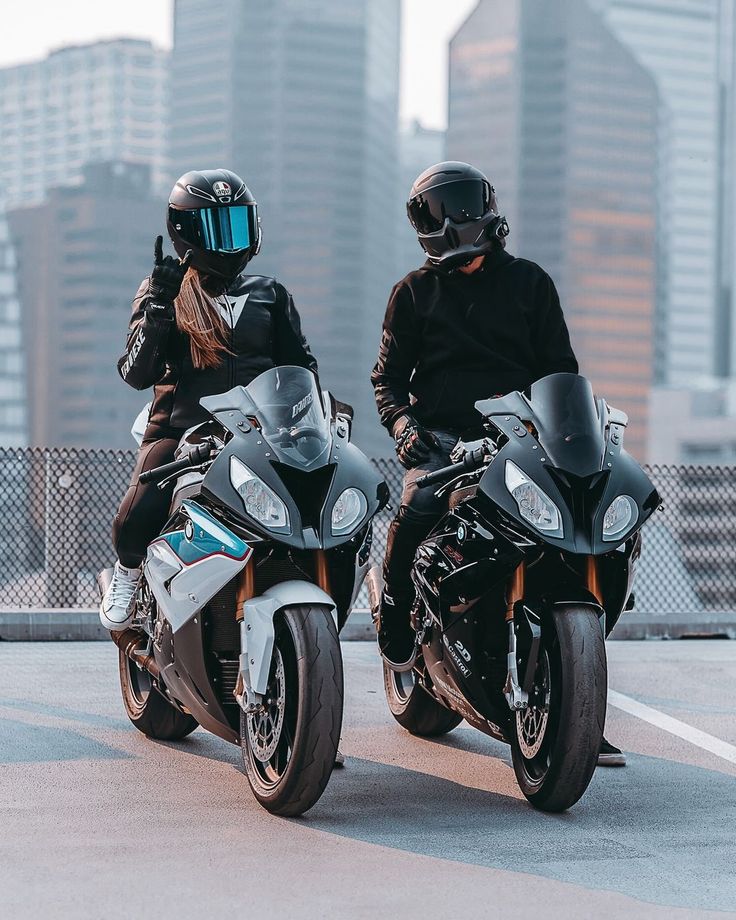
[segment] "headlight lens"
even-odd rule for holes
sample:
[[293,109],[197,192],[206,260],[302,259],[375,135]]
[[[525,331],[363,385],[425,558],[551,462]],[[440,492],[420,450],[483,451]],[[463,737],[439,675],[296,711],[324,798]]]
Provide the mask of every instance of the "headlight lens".
[[627,532],[638,517],[638,508],[632,497],[625,495],[618,495],[609,506],[604,516],[602,535],[604,541],[612,541],[617,539]]
[[367,501],[363,493],[354,488],[348,488],[341,493],[333,507],[331,518],[331,527],[333,535],[339,535],[349,532],[365,515],[367,511]]
[[243,500],[247,514],[267,528],[290,533],[290,524],[288,511],[283,501],[254,473],[241,461],[235,456],[230,457],[230,481]]
[[505,466],[505,483],[506,487],[516,503],[521,517],[528,522],[536,529],[548,536],[562,538],[564,534],[561,516],[558,508],[545,492],[530,479],[516,464],[507,459]]

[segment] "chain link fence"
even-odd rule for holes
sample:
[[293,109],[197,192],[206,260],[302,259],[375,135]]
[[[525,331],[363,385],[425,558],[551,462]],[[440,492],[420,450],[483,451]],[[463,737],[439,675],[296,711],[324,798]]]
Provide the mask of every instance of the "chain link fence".
[[[131,476],[135,451],[52,449],[0,449],[0,609],[91,608],[97,606],[96,573],[114,561],[110,538],[111,521]],[[636,612],[657,617],[712,613],[732,613],[736,608],[736,547],[733,523],[736,519],[736,467],[654,466],[647,470],[661,494],[665,508],[645,526],[643,554],[636,588]],[[402,470],[394,460],[376,460],[376,466],[388,482],[394,504],[400,497]],[[391,512],[383,512],[375,522],[374,558],[381,559]]]

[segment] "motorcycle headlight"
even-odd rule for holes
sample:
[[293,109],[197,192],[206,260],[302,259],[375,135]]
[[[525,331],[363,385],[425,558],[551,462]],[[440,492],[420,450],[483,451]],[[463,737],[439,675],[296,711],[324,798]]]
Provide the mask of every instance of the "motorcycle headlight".
[[349,532],[365,515],[367,511],[367,501],[363,493],[354,488],[348,488],[341,493],[333,507],[331,518],[331,529],[334,536]]
[[541,488],[537,485],[515,464],[507,458],[504,473],[505,484],[507,489],[516,502],[521,517],[539,531],[548,536],[559,538],[563,538],[564,532],[561,516],[558,507]]
[[638,507],[633,499],[626,495],[618,495],[611,503],[605,513],[603,522],[602,537],[604,541],[612,541],[617,539],[627,532],[638,517]]
[[241,461],[236,456],[231,456],[229,470],[231,483],[243,500],[246,513],[267,528],[290,533],[290,524],[288,510],[282,500],[254,473]]

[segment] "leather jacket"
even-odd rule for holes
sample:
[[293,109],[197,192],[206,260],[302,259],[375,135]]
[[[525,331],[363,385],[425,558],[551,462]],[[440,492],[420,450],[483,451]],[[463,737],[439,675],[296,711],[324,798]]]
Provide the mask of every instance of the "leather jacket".
[[237,277],[217,299],[229,329],[229,353],[225,353],[218,367],[195,369],[192,361],[189,336],[177,328],[174,314],[170,309],[153,306],[148,292],[149,278],[142,282],[133,302],[126,348],[118,363],[118,370],[124,381],[139,390],[155,387],[146,437],[166,436],[174,430],[180,431],[206,420],[207,414],[198,403],[202,397],[224,392],[238,385],[247,385],[261,373],[275,366],[298,365],[317,372],[317,363],[302,333],[300,318],[289,291],[273,278],[244,274]]

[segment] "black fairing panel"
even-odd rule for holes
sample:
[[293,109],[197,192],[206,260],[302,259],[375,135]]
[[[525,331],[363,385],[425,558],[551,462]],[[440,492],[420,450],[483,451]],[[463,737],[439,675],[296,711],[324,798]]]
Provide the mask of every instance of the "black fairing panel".
[[[578,476],[554,467],[543,445],[529,432],[518,417],[494,417],[491,421],[508,439],[480,480],[476,502],[487,518],[493,516],[495,507],[501,509],[537,540],[571,553],[597,555],[610,552],[618,544],[602,540],[603,517],[611,502],[620,494],[631,495],[639,509],[638,518],[618,542],[622,542],[649,518],[661,501],[658,493],[642,468],[623,448],[623,425],[610,424],[600,439],[605,450],[602,467],[586,476]],[[506,488],[504,480],[506,460],[510,460],[541,488],[557,506],[561,514],[564,534],[562,538],[552,537],[537,531],[521,518],[516,503]]]
[[198,615],[184,624],[176,633],[174,654],[174,639],[170,636],[162,645],[161,650],[154,649],[155,658],[161,669],[163,679],[171,694],[187,708],[202,727],[225,740],[238,744],[239,736],[232,728],[212,685],[205,661],[205,644],[202,632],[202,616]]
[[[219,413],[218,420],[234,434],[208,471],[202,485],[202,493],[216,504],[241,517],[245,526],[265,539],[298,549],[329,549],[348,542],[365,527],[367,521],[388,502],[388,494],[385,482],[362,452],[349,442],[347,426],[337,425],[328,463],[303,475],[305,485],[302,495],[295,495],[286,487],[278,471],[279,463],[258,431],[237,408]],[[230,482],[230,456],[239,458],[285,502],[289,513],[291,532],[287,534],[264,528],[245,514],[242,499]],[[366,496],[368,512],[349,532],[333,537],[330,524],[333,505],[342,491],[349,487],[357,488]],[[315,527],[313,521],[304,521],[300,507],[300,497],[311,507],[312,501],[308,477],[314,477],[315,487],[323,488],[325,470],[329,470],[331,479],[319,526]]]

